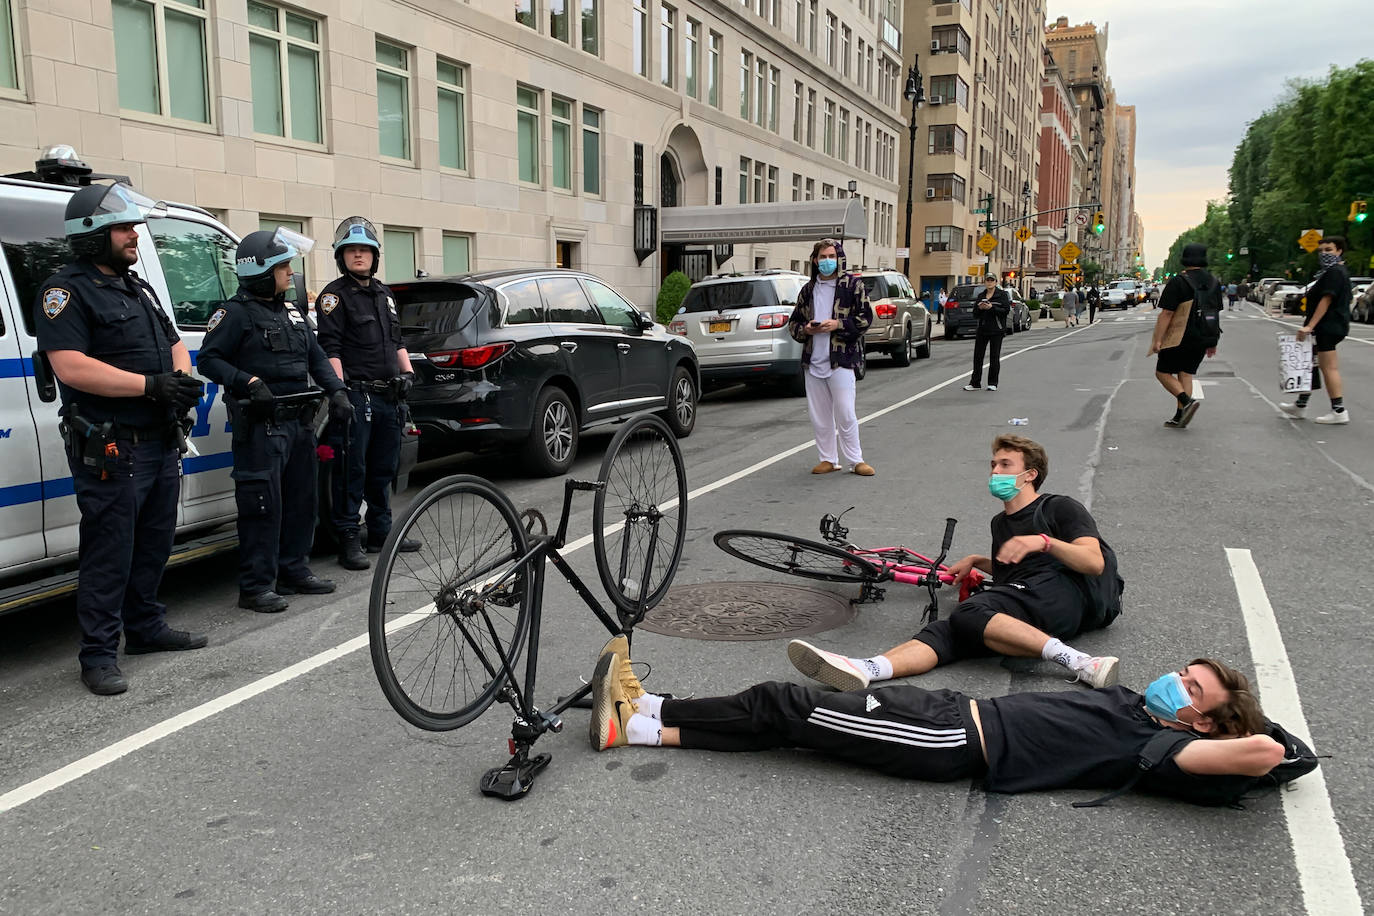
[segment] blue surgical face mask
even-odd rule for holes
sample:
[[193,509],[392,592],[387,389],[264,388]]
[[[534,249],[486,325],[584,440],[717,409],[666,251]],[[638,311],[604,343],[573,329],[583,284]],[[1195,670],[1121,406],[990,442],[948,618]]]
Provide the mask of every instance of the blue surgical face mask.
[[1148,711],[1160,719],[1171,722],[1179,722],[1178,714],[1183,709],[1191,707],[1195,709],[1180,674],[1176,672],[1171,672],[1158,678],[1147,687],[1144,694]]
[[1005,502],[1014,498],[1021,488],[1017,484],[1018,474],[990,474],[988,487],[992,496]]
[[829,276],[835,273],[838,267],[838,262],[837,258],[820,258],[817,264],[819,272],[823,276]]

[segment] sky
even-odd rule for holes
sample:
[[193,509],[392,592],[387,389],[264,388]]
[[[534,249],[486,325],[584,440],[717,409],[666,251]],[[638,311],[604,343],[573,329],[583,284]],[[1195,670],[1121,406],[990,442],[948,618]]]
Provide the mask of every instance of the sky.
[[1227,169],[1249,123],[1278,101],[1289,78],[1321,78],[1332,64],[1344,67],[1374,55],[1374,3],[1369,0],[1325,0],[1320,4],[1272,0],[1048,0],[1047,24],[1064,15],[1075,25],[1089,20],[1108,29],[1107,68],[1120,104],[1137,106],[1136,207],[1145,227],[1144,261],[1151,268],[1161,264],[1177,234],[1203,221],[1207,200],[1227,197]]

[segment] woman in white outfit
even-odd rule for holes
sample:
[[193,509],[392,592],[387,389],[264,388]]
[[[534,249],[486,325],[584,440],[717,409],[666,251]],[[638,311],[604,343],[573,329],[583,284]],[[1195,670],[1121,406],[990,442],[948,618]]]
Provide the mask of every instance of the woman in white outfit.
[[812,471],[813,475],[842,470],[841,453],[856,475],[874,476],[874,468],[863,460],[859,439],[855,392],[855,371],[863,357],[863,334],[872,322],[872,312],[863,282],[856,276],[846,273],[843,246],[829,238],[815,244],[811,257],[811,278],[801,291],[788,325],[791,336],[803,344],[802,361],[809,411],[821,462]]

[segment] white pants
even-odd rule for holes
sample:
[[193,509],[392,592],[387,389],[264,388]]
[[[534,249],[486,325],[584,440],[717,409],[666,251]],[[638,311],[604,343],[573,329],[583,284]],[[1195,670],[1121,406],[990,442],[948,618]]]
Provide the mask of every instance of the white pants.
[[856,411],[856,388],[855,375],[852,369],[835,367],[827,379],[820,379],[805,371],[805,382],[809,411],[820,459],[838,465],[837,441],[846,461],[853,465],[863,461],[859,438]]

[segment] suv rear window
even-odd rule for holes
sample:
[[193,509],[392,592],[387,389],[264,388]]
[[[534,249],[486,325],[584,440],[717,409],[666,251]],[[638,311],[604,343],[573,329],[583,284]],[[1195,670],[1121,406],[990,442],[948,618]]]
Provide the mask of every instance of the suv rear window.
[[972,301],[979,293],[982,289],[982,285],[970,285],[958,285],[951,291],[948,297],[950,301],[961,302]]
[[760,307],[769,307],[781,304],[793,305],[803,282],[798,277],[743,279],[737,281],[692,286],[683,301],[682,308],[689,313]]
[[[400,283],[390,285],[398,304],[400,321],[406,338],[416,334],[435,335],[447,335],[470,328],[477,311],[479,300],[475,290],[463,284],[431,283],[412,285]],[[495,324],[494,308],[489,322]],[[476,333],[475,328],[468,333]]]

